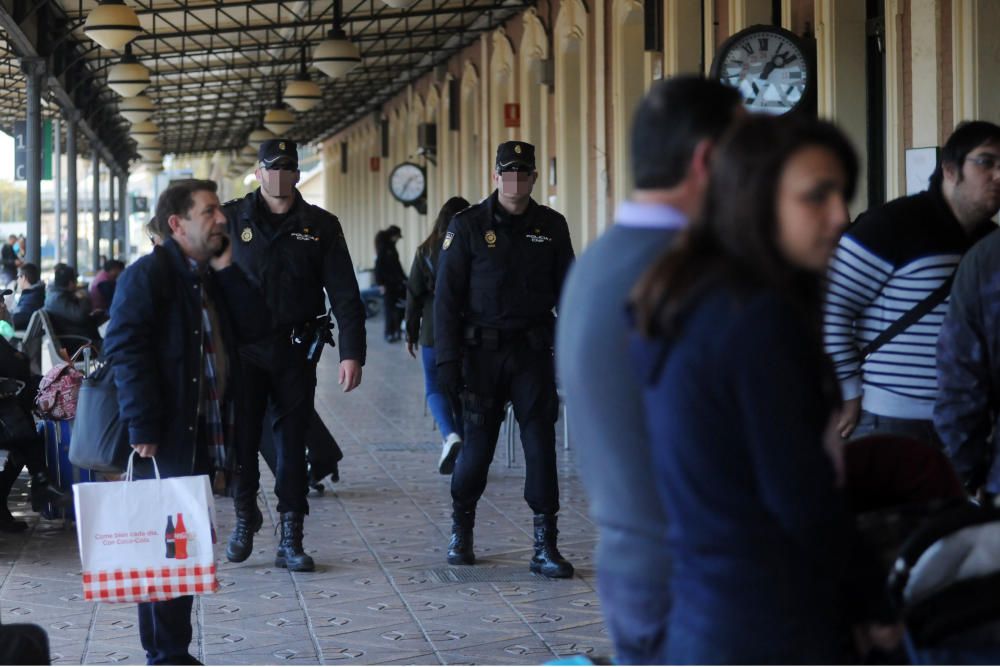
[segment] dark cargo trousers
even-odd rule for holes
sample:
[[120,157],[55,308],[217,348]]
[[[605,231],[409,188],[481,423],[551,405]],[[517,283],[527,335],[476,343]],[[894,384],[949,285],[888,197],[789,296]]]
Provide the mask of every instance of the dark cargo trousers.
[[550,349],[533,349],[524,339],[509,339],[488,350],[481,346],[466,348],[463,370],[466,389],[463,395],[465,430],[463,443],[452,478],[451,489],[454,510],[461,512],[474,510],[486,487],[489,467],[492,461],[507,402],[511,402],[520,430],[526,469],[524,497],[534,513],[554,514],[560,509],[556,460],[555,431],[558,409],[553,355]]
[[316,365],[303,360],[269,369],[244,360],[241,380],[243,384],[245,414],[249,416],[264,416],[270,399],[273,409],[274,419],[272,424],[264,425],[261,418],[249,418],[241,420],[239,426],[239,455],[240,467],[236,487],[236,503],[238,507],[255,504],[260,478],[258,454],[262,428],[273,428],[273,440],[276,452],[275,493],[278,499],[277,509],[279,513],[291,512],[308,513],[308,474],[306,454],[306,438],[313,412],[316,382]]

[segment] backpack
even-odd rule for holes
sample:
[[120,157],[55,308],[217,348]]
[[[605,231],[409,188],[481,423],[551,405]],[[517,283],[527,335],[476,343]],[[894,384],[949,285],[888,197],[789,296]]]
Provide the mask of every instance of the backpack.
[[35,412],[40,418],[50,420],[70,420],[75,418],[77,409],[77,402],[81,385],[85,375],[76,368],[74,363],[84,350],[90,350],[90,346],[84,346],[77,351],[69,362],[60,363],[49,370],[43,377],[40,383],[35,401]]

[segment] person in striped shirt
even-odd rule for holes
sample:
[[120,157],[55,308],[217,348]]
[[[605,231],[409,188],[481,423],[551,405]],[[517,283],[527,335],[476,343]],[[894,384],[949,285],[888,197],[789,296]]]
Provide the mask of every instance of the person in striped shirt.
[[[886,203],[863,214],[842,237],[829,272],[824,317],[826,351],[834,361],[845,402],[838,429],[844,439],[882,432],[908,436],[941,447],[932,419],[938,387],[935,359],[936,345],[945,313],[948,286],[964,253],[996,226],[990,220],[1000,208],[1000,173],[982,166],[989,157],[1000,155],[1000,126],[982,121],[961,123],[945,144],[939,164],[926,191]],[[883,333],[909,313],[927,311],[889,338]]]

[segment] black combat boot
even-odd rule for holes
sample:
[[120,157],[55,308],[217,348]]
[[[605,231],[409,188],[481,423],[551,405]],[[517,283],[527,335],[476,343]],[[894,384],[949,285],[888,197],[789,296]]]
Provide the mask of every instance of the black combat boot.
[[51,484],[47,472],[38,472],[31,475],[30,495],[32,510],[36,512],[41,512],[49,502],[58,507],[64,507],[68,505],[70,501],[70,496]]
[[263,523],[263,516],[255,502],[251,505],[241,507],[237,505],[236,512],[237,521],[227,545],[226,555],[229,562],[243,562],[250,556],[253,550],[253,535],[259,531]]
[[447,560],[450,565],[472,565],[476,562],[473,550],[473,531],[475,519],[475,510],[466,512],[455,510],[453,514],[453,531],[449,545]]
[[281,514],[281,536],[275,562],[275,567],[285,567],[291,571],[304,572],[314,571],[315,567],[312,557],[305,553],[302,545],[303,535],[304,514],[297,512],[286,512]]
[[557,546],[557,519],[555,514],[535,514],[534,519],[534,555],[530,564],[530,571],[551,578],[569,578],[574,575],[574,567],[560,555]]

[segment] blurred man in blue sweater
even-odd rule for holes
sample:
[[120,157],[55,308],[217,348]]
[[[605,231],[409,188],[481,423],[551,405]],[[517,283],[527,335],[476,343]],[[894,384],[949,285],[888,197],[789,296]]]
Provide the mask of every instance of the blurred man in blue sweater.
[[633,122],[631,154],[635,191],[617,208],[616,223],[578,259],[567,280],[559,310],[556,347],[558,377],[565,392],[568,413],[582,477],[590,499],[590,514],[600,530],[597,552],[598,584],[605,616],[620,664],[666,664],[666,631],[670,600],[669,586],[670,562],[666,541],[667,519],[656,491],[642,405],[641,386],[630,370],[625,304],[635,282],[701,209],[713,146],[740,112],[740,97],[735,90],[696,76],[675,78],[655,85],[639,106]]

